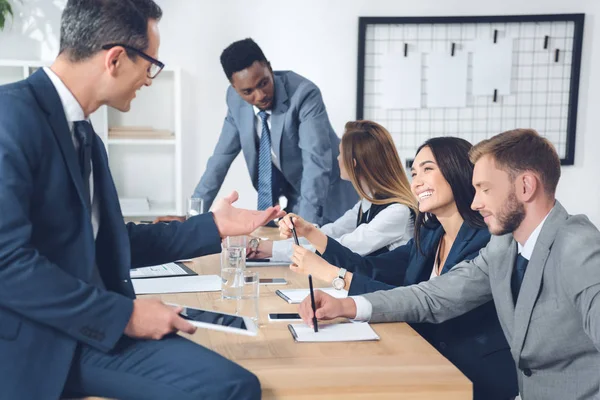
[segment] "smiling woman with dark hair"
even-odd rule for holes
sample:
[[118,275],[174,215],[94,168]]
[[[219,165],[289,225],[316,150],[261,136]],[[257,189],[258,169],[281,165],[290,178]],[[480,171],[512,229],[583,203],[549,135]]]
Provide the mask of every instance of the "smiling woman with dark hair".
[[[472,185],[473,165],[469,159],[470,143],[462,139],[451,137],[430,138],[418,150],[411,169],[412,179],[411,189],[419,202],[419,212],[416,219],[415,238],[404,245],[384,254],[374,257],[363,257],[344,247],[332,238],[313,235],[305,236],[318,251],[323,253],[322,258],[304,248],[295,246],[292,270],[312,275],[332,283],[335,288],[347,287],[351,295],[355,295],[409,285],[432,279],[449,271],[461,261],[473,259],[491,238],[480,215],[470,208],[475,192]],[[463,315],[440,324],[410,324],[432,345],[459,368],[474,383],[474,398],[479,400],[498,399],[512,399],[518,393],[516,371],[508,344],[501,329],[493,301],[489,302]],[[289,224],[290,218],[286,216],[281,224]]]

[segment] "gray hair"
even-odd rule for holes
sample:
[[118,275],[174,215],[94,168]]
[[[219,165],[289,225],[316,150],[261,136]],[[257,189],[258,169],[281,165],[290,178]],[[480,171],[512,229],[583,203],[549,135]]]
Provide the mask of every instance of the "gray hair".
[[[162,9],[152,0],[69,0],[63,12],[61,21],[60,46],[59,54],[65,53],[73,63],[85,60],[102,50],[102,45],[117,43],[128,45],[143,51],[148,48],[148,36],[147,32],[149,19],[159,20],[162,16]],[[134,60],[136,55],[132,52],[127,55]]]

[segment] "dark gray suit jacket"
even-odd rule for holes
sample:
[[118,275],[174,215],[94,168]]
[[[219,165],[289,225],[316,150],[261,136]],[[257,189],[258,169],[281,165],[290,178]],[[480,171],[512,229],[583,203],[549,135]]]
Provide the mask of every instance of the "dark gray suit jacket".
[[518,246],[512,235],[494,236],[476,258],[459,264],[446,274],[420,284],[364,295],[373,305],[372,322],[397,321],[439,323],[467,312],[493,298],[501,325],[511,348],[512,355],[518,369],[519,386],[523,400],[536,399],[599,399],[600,372],[600,232],[584,215],[570,216],[558,201],[542,227],[528,265],[516,306],[511,291],[511,277]]
[[[309,221],[320,224],[336,220],[356,203],[358,196],[350,183],[341,180],[337,159],[340,140],[332,128],[318,87],[310,81],[291,71],[274,71],[275,96],[271,119],[271,131],[272,147],[281,167],[283,175],[288,184],[284,186],[284,195],[288,201],[287,211],[296,213]],[[205,208],[209,208],[214,200],[233,161],[242,149],[254,188],[258,188],[258,139],[255,129],[255,116],[253,107],[241,98],[233,88],[229,87],[227,94],[228,111],[219,140],[212,156],[208,161],[206,170],[195,190],[194,196],[204,198]]]

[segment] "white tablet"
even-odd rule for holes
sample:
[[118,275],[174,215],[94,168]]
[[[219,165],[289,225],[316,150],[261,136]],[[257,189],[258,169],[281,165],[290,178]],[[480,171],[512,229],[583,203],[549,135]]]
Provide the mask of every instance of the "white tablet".
[[238,316],[237,315],[224,313],[182,306],[183,310],[180,314],[183,318],[190,321],[190,323],[197,327],[253,336],[257,335],[258,329],[257,325],[250,317]]

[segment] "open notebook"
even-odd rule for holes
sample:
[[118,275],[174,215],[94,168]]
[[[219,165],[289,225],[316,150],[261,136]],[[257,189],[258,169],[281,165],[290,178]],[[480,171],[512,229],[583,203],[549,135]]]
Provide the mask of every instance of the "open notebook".
[[[275,291],[277,295],[286,301],[291,304],[298,304],[302,302],[310,294],[309,289],[284,289]],[[316,288],[313,290],[320,290],[334,297],[339,298],[345,298],[348,296],[348,292],[345,290],[338,290],[331,288]]]
[[289,324],[288,327],[296,342],[336,342],[359,341],[370,341],[379,340],[380,338],[367,322],[349,322],[348,323],[324,324],[319,324],[319,331],[315,333],[314,329],[305,324]]

